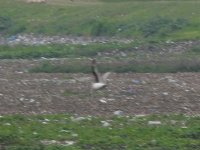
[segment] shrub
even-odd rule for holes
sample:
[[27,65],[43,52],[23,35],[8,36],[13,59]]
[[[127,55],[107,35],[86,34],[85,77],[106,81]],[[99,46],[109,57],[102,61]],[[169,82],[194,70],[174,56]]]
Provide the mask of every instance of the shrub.
[[140,30],[145,37],[147,37],[155,35],[160,35],[164,36],[171,32],[182,29],[184,27],[188,24],[187,20],[183,18],[181,18],[175,19],[175,20],[163,17],[158,16],[154,18],[148,21],[148,22],[141,26]]
[[104,20],[103,20],[94,19],[90,21],[91,29],[91,35],[94,36],[110,35],[112,35],[115,33],[112,33],[112,29],[113,31],[111,24]]
[[13,21],[9,18],[10,17],[0,16],[0,33],[2,33],[6,32],[12,27],[13,23]]
[[191,50],[193,51],[191,52],[200,53],[200,46],[194,46]]

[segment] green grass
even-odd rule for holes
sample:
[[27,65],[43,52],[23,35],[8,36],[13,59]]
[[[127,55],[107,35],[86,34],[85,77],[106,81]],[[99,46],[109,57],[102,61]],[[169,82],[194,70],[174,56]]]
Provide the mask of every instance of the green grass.
[[[147,73],[161,73],[192,72],[200,72],[200,55],[199,46],[194,46],[186,50],[184,50],[178,53],[174,52],[164,52],[163,54],[161,49],[165,48],[166,45],[162,43],[153,43],[155,50],[151,51],[143,47],[151,47],[152,43],[144,44],[140,50],[134,49],[139,44],[132,44],[118,45],[107,44],[99,45],[92,45],[95,47],[91,48],[89,45],[84,48],[86,49],[81,49],[79,54],[79,47],[75,47],[73,51],[70,51],[72,55],[67,55],[66,58],[67,58],[65,63],[59,63],[51,62],[50,60],[46,60],[42,61],[39,65],[32,67],[34,68],[29,68],[29,72],[40,73],[40,72],[51,73],[91,73],[91,61],[87,58],[96,57],[99,63],[98,69],[99,67],[100,72],[105,72],[110,71],[118,73],[132,72]],[[125,52],[127,56],[123,57],[112,52],[117,49],[119,54],[121,52]],[[110,53],[108,57],[102,56],[98,56],[97,53]],[[28,57],[31,57],[30,53]],[[63,53],[61,56],[65,56]],[[80,59],[74,59],[78,57]]]
[[[144,117],[138,117],[134,116],[126,117],[112,117],[108,118],[86,117],[78,119],[68,115],[63,114],[61,115],[48,115],[26,116],[18,115],[6,116],[0,117],[0,144],[7,150],[23,150],[27,149],[36,150],[107,150],[146,150],[162,150],[166,149],[187,150],[196,150],[200,148],[200,144],[199,140],[200,134],[200,130],[199,126],[200,122],[200,117],[190,117],[182,115],[152,115]],[[59,144],[51,144],[47,145],[43,144],[43,140],[49,141],[54,140],[61,143],[65,141],[74,141],[75,143],[70,146],[63,146]],[[148,121],[160,121],[162,125],[148,125]],[[109,122],[109,126],[103,128],[103,121]]]
[[[152,72],[156,73],[173,72],[171,73],[180,72],[200,72],[200,61],[199,57],[200,55],[199,46],[197,45],[190,48],[182,51],[178,53],[174,52],[162,52],[162,48],[166,49],[167,44],[163,43],[155,42],[139,42],[135,41],[135,42],[127,44],[117,43],[92,44],[84,45],[57,45],[59,44],[51,45],[27,46],[26,45],[6,46],[0,46],[0,59],[32,59],[45,57],[46,58],[67,58],[70,60],[65,64],[53,64],[48,61],[46,61],[33,68],[30,68],[29,72],[43,72],[52,73],[56,72],[71,73],[90,73],[90,63],[87,58],[96,57],[100,62],[105,60],[108,53],[108,59],[112,60],[112,63],[103,64],[98,66],[101,72],[111,71],[120,73],[129,72]],[[149,50],[148,47],[154,46],[154,51]],[[125,57],[121,56],[120,52],[121,53],[126,53]],[[139,47],[139,50],[136,48]],[[81,60],[75,59],[77,58]]]
[[[86,0],[70,2],[67,0],[59,0],[55,1],[51,0],[45,4],[28,4],[20,0],[0,0],[0,33],[4,35],[8,35],[22,33],[29,33],[53,35],[67,34],[89,36],[109,36],[132,37],[144,37],[148,35],[149,38],[162,39],[171,39],[175,40],[190,39],[200,39],[200,21],[199,17],[200,11],[200,5],[199,1],[183,1],[173,0],[164,1],[144,0],[140,1],[132,0],[128,0],[124,1],[120,0],[115,1],[115,0]],[[164,24],[162,22],[163,20],[168,23]],[[153,30],[153,34],[148,34],[152,32]]]
[[53,45],[47,45],[31,46],[21,45],[11,46],[3,45],[5,46],[0,46],[0,59],[13,59],[24,58],[28,59],[33,58],[39,58],[43,57],[50,58],[61,58],[86,57],[91,57],[95,56],[100,52],[110,52],[117,49],[120,51],[126,50],[138,46],[138,45],[137,41],[136,43],[125,44],[115,43],[98,44],[78,45],[68,44],[70,45],[66,45],[60,44],[62,45],[57,44]]

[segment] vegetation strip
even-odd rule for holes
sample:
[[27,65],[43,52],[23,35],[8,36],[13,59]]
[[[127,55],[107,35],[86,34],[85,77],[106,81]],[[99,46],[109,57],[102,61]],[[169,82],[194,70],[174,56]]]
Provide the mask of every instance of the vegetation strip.
[[[172,59],[168,60],[162,60],[154,61],[156,60],[136,61],[121,62],[115,63],[115,62],[107,64],[106,63],[99,65],[99,70],[102,72],[106,72],[110,71],[118,73],[136,72],[141,73],[167,73],[188,72],[199,72],[200,70],[200,60],[198,59],[185,59],[175,60]],[[30,67],[29,72],[34,73],[40,73],[44,72],[45,73],[91,73],[91,71],[90,64],[86,63],[86,64],[76,62],[67,64],[53,64],[49,61],[45,61],[39,65],[31,68]]]
[[54,1],[50,0],[43,4],[36,4],[26,3],[25,0],[0,0],[0,34],[5,36],[29,33],[51,35],[64,35],[87,36],[109,36],[142,38],[169,39],[177,40],[186,39],[199,39],[200,31],[200,21],[199,16],[200,6],[198,1],[189,1],[169,0],[165,1],[143,0],[138,1],[132,0],[89,0],[76,1],[60,0]]
[[0,117],[0,147],[7,150],[19,150],[23,149],[40,150],[48,150],[57,149],[62,150],[66,149],[73,150],[84,150],[93,149],[97,150],[114,149],[120,150],[125,149],[135,149],[139,150],[154,149],[163,149],[192,150],[200,148],[199,138],[200,136],[200,130],[199,126],[200,122],[199,116],[172,115],[168,115],[128,116],[115,116],[108,118],[100,118],[88,116],[84,117],[72,116],[64,114],[59,114],[55,115],[48,115],[26,116],[21,115],[3,116]]

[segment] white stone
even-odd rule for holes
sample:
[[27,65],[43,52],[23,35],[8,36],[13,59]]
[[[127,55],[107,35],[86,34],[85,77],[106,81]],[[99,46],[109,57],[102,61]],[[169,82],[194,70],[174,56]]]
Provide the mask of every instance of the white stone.
[[71,120],[76,122],[77,120],[77,122],[80,121],[87,119],[84,117],[76,117],[78,118],[71,117]]
[[137,114],[139,115],[135,115],[135,117],[145,117],[147,115],[143,114]]
[[37,135],[38,133],[37,132],[33,132],[33,135]]
[[23,101],[25,100],[25,99],[23,97],[18,100]]
[[3,125],[10,126],[12,125],[10,123],[6,123]]
[[164,95],[166,96],[170,94],[167,92],[163,92],[163,96]]
[[178,122],[174,120],[173,120],[169,121],[172,122],[170,123],[174,125]]
[[31,104],[32,103],[36,101],[34,99],[30,99]]
[[107,103],[107,101],[103,98],[99,100],[101,103]]
[[64,141],[62,145],[65,146],[69,146],[75,144],[75,142],[73,141]]
[[109,125],[111,124],[106,121],[101,121],[103,127],[106,127],[111,126]]
[[115,110],[114,115],[120,116],[121,115],[123,115],[123,111],[119,110],[117,111],[116,112]]
[[148,121],[148,125],[160,125],[163,124],[159,121]]
[[176,83],[177,81],[169,78],[168,81],[170,83]]

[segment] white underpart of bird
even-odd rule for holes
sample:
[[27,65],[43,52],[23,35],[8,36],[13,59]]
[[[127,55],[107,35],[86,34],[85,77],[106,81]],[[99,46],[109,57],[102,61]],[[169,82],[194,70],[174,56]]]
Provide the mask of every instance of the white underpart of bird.
[[106,84],[102,83],[98,82],[100,83],[93,83],[92,86],[93,89],[96,90],[100,89],[106,86]]
[[110,72],[108,72],[102,75],[104,76],[100,77],[99,78],[99,82],[94,83],[92,84],[92,88],[95,90],[101,89],[107,86],[107,79],[110,74]]

